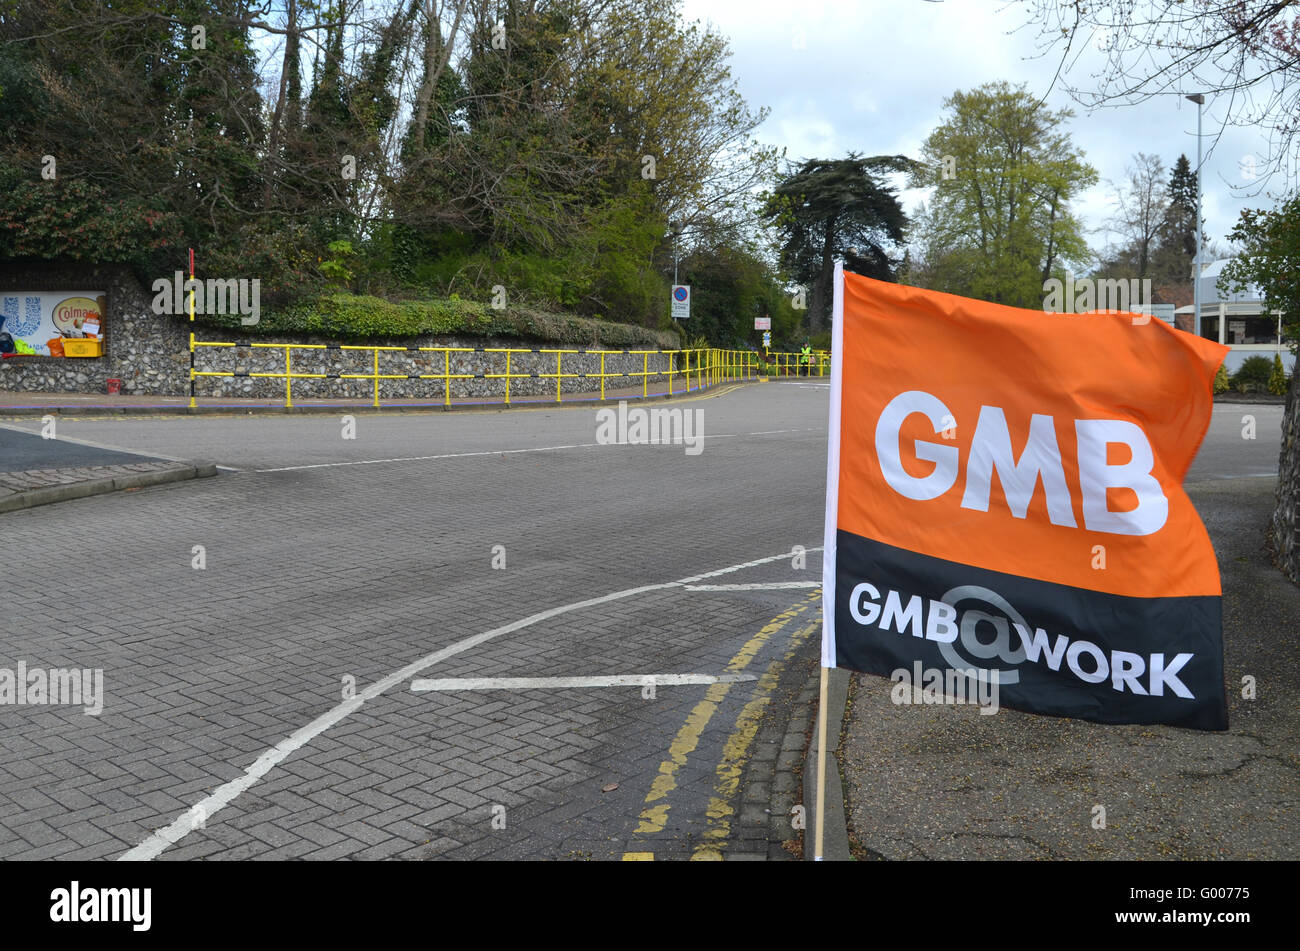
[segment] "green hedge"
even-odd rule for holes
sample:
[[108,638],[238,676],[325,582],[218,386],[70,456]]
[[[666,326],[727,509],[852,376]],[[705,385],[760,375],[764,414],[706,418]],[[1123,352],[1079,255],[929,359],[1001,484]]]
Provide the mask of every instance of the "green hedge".
[[263,309],[258,325],[242,326],[239,315],[201,315],[196,319],[207,326],[258,334],[303,334],[350,340],[365,340],[414,337],[424,335],[455,335],[515,338],[567,345],[621,348],[678,349],[679,343],[676,333],[545,311],[529,307],[513,306],[498,310],[480,302],[455,298],[396,302],[377,297],[335,292],[276,311]]

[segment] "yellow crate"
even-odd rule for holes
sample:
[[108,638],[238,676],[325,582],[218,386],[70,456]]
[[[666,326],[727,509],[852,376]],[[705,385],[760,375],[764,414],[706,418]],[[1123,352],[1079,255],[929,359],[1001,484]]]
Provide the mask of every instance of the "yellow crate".
[[63,340],[63,349],[66,357],[103,357],[103,341],[99,339],[68,338]]

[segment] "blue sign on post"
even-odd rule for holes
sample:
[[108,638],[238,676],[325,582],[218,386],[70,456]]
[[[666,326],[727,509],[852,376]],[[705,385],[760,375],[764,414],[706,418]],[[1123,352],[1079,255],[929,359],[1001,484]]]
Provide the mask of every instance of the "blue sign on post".
[[690,315],[690,285],[674,285],[672,289],[672,319],[677,320],[688,319]]

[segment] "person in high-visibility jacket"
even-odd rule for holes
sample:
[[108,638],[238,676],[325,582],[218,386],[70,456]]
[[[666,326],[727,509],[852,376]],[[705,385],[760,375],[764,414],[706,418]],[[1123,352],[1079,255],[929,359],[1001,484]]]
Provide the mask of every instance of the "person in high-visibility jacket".
[[801,375],[807,376],[811,376],[811,368],[812,356],[809,343],[806,340],[801,350],[800,359],[803,369]]

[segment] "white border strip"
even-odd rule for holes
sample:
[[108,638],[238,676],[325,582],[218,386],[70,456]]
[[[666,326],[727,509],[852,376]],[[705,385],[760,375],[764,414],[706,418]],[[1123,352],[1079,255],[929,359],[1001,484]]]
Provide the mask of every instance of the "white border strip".
[[455,691],[589,688],[699,685],[753,681],[757,679],[756,675],[731,673],[719,675],[693,674],[598,675],[588,676],[413,679],[410,686],[411,692]]
[[823,621],[822,634],[822,666],[836,667],[834,622],[836,553],[840,458],[842,374],[844,326],[844,280],[843,263],[837,260],[834,271],[833,288],[830,400],[828,440],[826,498],[823,553],[822,608]]
[[714,585],[685,585],[685,591],[703,591],[714,592],[800,589],[817,588],[821,586],[822,581],[789,581],[785,582],[776,582]]

